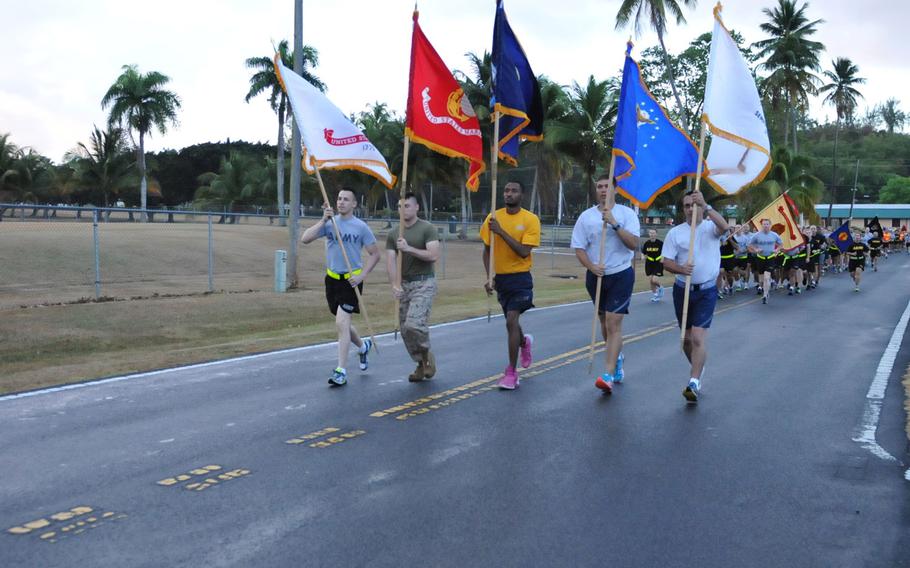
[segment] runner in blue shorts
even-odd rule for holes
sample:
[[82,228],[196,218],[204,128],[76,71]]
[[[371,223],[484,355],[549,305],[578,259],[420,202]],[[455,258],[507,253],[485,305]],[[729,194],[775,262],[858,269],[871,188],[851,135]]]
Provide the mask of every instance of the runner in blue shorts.
[[[571,244],[579,261],[586,269],[586,287],[592,300],[596,298],[598,276],[602,277],[600,302],[597,309],[606,348],[606,361],[604,373],[595,378],[595,386],[605,394],[612,394],[614,383],[621,383],[624,379],[622,344],[622,322],[624,315],[628,313],[634,281],[633,256],[639,245],[640,223],[638,217],[631,208],[615,203],[615,188],[608,175],[601,175],[596,182],[596,190],[599,204],[584,211],[579,217],[573,229]],[[600,256],[602,234],[604,234],[604,256]]]
[[[677,275],[673,290],[674,305],[679,326],[685,326],[684,351],[691,365],[689,381],[682,394],[688,402],[694,403],[698,401],[707,353],[706,347],[707,333],[712,321],[718,293],[716,283],[720,268],[720,238],[728,229],[728,224],[720,214],[707,205],[701,192],[695,191],[683,196],[682,205],[687,222],[679,225],[670,230],[666,236],[662,253],[664,266],[670,272]],[[696,209],[696,232],[693,250],[693,260],[691,265],[688,261],[692,211],[694,205]],[[689,304],[686,321],[682,321],[686,279],[691,274]]]

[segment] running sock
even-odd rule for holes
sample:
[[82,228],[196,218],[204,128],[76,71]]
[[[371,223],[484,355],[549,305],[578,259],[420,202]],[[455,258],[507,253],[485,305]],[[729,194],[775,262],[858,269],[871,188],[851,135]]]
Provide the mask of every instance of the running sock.
[[335,370],[336,371],[342,374],[345,374],[346,376],[346,369],[342,367],[336,367]]
[[364,340],[361,345],[358,349],[358,353],[361,354],[363,354],[367,352],[366,350],[367,348],[367,344]]
[[696,387],[696,388],[700,388],[700,383],[699,379],[693,377],[691,378],[690,379],[690,383],[694,382]]

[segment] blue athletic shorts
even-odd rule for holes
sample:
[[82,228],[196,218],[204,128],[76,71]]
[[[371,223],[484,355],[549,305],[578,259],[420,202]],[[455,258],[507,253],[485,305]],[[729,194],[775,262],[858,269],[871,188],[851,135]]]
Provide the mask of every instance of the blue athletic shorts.
[[[718,291],[716,285],[709,288],[690,291],[689,302],[689,307],[687,315],[686,329],[697,327],[706,329],[710,328],[718,296]],[[683,305],[685,290],[685,286],[676,282],[673,287],[673,299],[677,322],[681,326]]]
[[530,272],[519,272],[521,273],[501,274],[494,275],[494,286],[497,293],[497,297],[504,314],[510,311],[517,311],[521,313],[533,307],[533,280]]
[[[620,272],[602,277],[600,304],[598,308],[598,313],[603,314],[607,312],[619,314],[628,314],[635,276],[633,269],[630,267]],[[596,296],[596,286],[597,278],[591,271],[586,271],[586,288],[593,303]]]

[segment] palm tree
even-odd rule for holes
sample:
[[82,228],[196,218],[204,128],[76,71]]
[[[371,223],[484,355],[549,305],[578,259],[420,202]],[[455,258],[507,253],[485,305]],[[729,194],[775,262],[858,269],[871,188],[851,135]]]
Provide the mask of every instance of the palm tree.
[[[205,208],[210,208],[214,206],[222,207],[227,212],[233,211],[236,206],[254,202],[263,195],[263,186],[261,177],[252,159],[237,152],[231,152],[229,156],[221,158],[218,172],[207,172],[202,174],[197,178],[200,185],[194,197],[194,202]],[[223,216],[220,222],[225,222]],[[235,222],[233,217],[230,222]]]
[[[277,166],[276,178],[278,211],[281,216],[281,224],[285,225],[284,208],[285,120],[288,103],[287,97],[282,88],[274,67],[273,57],[249,57],[245,63],[248,68],[256,71],[249,79],[250,87],[245,99],[247,103],[260,94],[268,92],[270,107],[278,114],[278,134],[276,162]],[[302,77],[321,91],[325,91],[325,84],[309,70],[318,66],[318,52],[315,48],[305,45],[302,52],[303,66]],[[278,44],[277,52],[283,65],[289,69],[293,69],[294,55],[286,39]]]
[[677,25],[686,23],[680,4],[687,7],[694,8],[697,4],[697,0],[623,0],[616,16],[616,24],[615,29],[619,30],[634,20],[634,29],[637,37],[640,33],[642,19],[646,14],[653,30],[657,33],[673,95],[679,111],[679,116],[685,130],[689,132],[688,120],[678,92],[669,57],[664,40],[664,36],[667,30],[667,13],[675,19]]
[[89,192],[101,192],[103,207],[109,207],[109,197],[115,197],[135,181],[131,174],[135,164],[130,155],[130,147],[125,132],[120,128],[109,125],[106,132],[94,127],[88,146],[80,142],[77,147],[65,156],[64,160],[72,164],[77,186]]
[[889,134],[893,134],[895,130],[902,130],[908,119],[907,114],[899,109],[900,101],[894,98],[890,98],[879,106],[879,112],[882,120],[885,124]]
[[864,97],[854,86],[865,83],[865,79],[858,76],[859,69],[849,58],[838,58],[832,61],[833,70],[825,70],[824,75],[830,82],[824,85],[819,89],[819,93],[827,93],[823,101],[835,107],[836,117],[833,157],[833,168],[829,208],[826,218],[826,224],[830,223],[830,219],[835,199],[835,190],[837,182],[837,151],[840,123],[845,120],[850,125],[853,121],[853,114],[857,105],[857,99]]
[[809,38],[816,33],[816,26],[824,21],[820,19],[812,21],[806,16],[808,2],[797,8],[795,0],[778,0],[778,7],[762,9],[769,20],[761,24],[760,29],[771,37],[755,43],[761,57],[768,57],[761,66],[771,73],[762,83],[772,108],[778,109],[785,104],[786,112],[784,144],[788,143],[791,124],[794,131],[794,152],[798,147],[796,136],[796,122],[795,117],[797,110],[805,111],[808,107],[809,96],[817,94],[818,77],[812,73],[820,68],[819,53],[824,49],[824,45]]
[[108,124],[125,127],[130,134],[134,131],[138,132],[137,162],[140,175],[140,195],[143,220],[147,220],[147,185],[144,143],[145,135],[151,135],[152,129],[157,129],[161,135],[166,133],[168,123],[177,124],[177,111],[181,106],[179,96],[163,88],[171,79],[155,70],[145,74],[140,73],[136,65],[124,65],[122,73],[108,90],[101,101],[102,108],[111,107]]
[[19,148],[9,140],[9,133],[0,135],[0,192],[8,190],[12,180],[17,173],[14,167],[15,162],[20,154]]
[[565,121],[559,125],[551,125],[558,139],[563,141],[556,144],[559,149],[573,158],[582,169],[589,187],[586,200],[589,205],[594,188],[594,178],[597,170],[609,162],[618,103],[619,87],[615,80],[596,81],[591,75],[584,87],[575,82],[569,94],[569,109]]
[[572,135],[567,123],[570,109],[570,100],[563,86],[553,82],[543,75],[537,78],[540,86],[544,120],[543,124],[544,138],[542,142],[534,145],[536,152],[536,168],[535,179],[538,183],[535,189],[540,195],[540,200],[549,205],[553,202],[558,210],[558,204],[554,203],[558,196],[553,191],[572,169],[569,157],[559,149]]

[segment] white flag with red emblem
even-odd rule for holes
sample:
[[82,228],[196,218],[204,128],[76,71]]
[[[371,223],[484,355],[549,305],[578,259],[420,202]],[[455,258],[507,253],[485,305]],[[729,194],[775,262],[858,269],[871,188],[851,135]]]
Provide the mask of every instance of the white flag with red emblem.
[[350,169],[357,170],[374,177],[390,189],[395,185],[396,178],[390,171],[385,159],[364,134],[330,101],[315,87],[281,63],[276,53],[274,62],[276,71],[289,101],[304,147],[302,166],[309,173],[314,173],[316,166],[320,169]]

